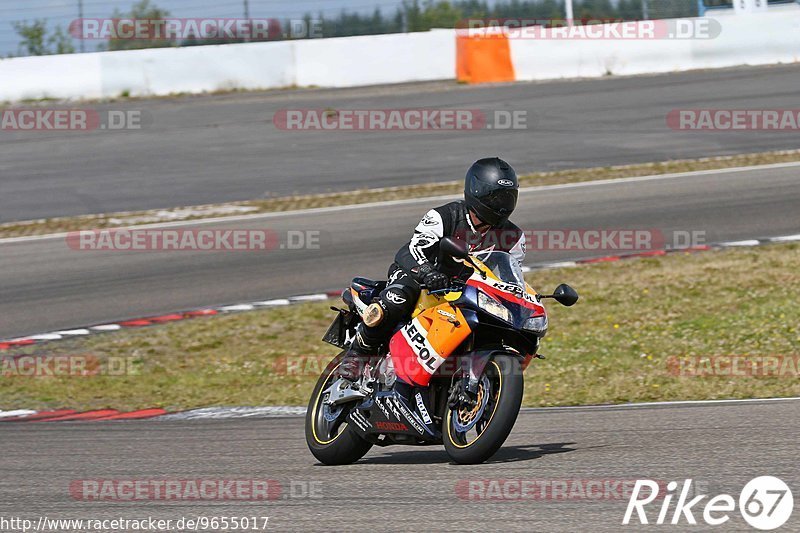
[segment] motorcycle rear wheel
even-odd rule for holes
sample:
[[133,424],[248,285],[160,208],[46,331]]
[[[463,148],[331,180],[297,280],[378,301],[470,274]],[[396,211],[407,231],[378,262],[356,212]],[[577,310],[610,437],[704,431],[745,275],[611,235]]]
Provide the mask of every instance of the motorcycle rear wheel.
[[[444,432],[443,438],[445,449],[451,459],[460,464],[476,464],[484,462],[496,453],[503,444],[513,428],[520,409],[523,395],[524,383],[519,358],[509,355],[499,355],[487,363],[479,386],[477,407],[473,409],[460,408],[447,410],[443,426]],[[478,420],[472,427],[476,433],[474,437],[466,431],[459,431],[458,426],[465,427],[472,423],[477,416]],[[485,394],[486,398],[485,406],[481,407]]]
[[353,463],[363,457],[373,445],[364,440],[349,426],[347,422],[340,419],[331,424],[326,421],[323,414],[324,404],[324,392],[335,379],[335,373],[341,362],[344,351],[328,365],[318,380],[308,405],[305,422],[305,434],[308,447],[315,458],[325,465],[340,465]]

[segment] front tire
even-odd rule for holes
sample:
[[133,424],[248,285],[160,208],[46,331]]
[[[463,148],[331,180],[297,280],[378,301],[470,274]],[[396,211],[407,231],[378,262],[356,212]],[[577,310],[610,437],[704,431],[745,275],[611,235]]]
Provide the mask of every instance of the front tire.
[[448,409],[445,417],[443,441],[447,453],[457,464],[475,464],[484,462],[496,453],[505,441],[513,428],[520,409],[523,395],[524,383],[519,359],[509,355],[498,355],[487,363],[484,373],[479,384],[479,398],[477,407],[473,409]]
[[347,416],[344,415],[332,423],[328,423],[323,416],[324,398],[324,392],[335,379],[335,374],[344,355],[344,351],[328,365],[318,380],[308,405],[305,422],[305,434],[308,447],[314,457],[324,464],[329,465],[340,465],[353,463],[363,457],[373,445],[364,440],[343,420]]

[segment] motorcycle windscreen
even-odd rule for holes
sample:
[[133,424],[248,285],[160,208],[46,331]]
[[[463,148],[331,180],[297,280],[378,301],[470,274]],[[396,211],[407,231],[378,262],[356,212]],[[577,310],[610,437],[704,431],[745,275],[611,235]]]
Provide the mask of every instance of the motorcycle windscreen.
[[392,337],[390,344],[390,352],[397,377],[410,384],[427,387],[433,374],[455,350],[471,334],[471,329],[461,311],[447,303],[426,310],[415,317]]

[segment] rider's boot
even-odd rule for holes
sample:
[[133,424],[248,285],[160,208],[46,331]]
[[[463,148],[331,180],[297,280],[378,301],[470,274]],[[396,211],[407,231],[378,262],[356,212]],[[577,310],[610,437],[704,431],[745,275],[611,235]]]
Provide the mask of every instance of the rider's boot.
[[353,383],[358,381],[365,363],[369,357],[375,354],[377,347],[372,345],[365,341],[364,336],[365,325],[362,323],[357,328],[355,337],[343,358],[338,370],[339,376]]

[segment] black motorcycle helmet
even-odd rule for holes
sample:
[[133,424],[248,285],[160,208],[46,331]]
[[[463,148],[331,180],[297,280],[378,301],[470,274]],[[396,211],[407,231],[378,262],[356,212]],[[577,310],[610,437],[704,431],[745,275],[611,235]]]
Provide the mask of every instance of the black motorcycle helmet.
[[513,168],[505,161],[497,157],[478,159],[467,171],[465,182],[465,200],[467,207],[475,213],[481,221],[492,226],[498,226],[507,220],[514,210],[517,202],[519,185],[517,176]]

